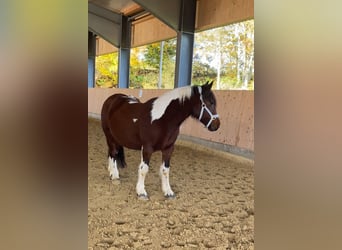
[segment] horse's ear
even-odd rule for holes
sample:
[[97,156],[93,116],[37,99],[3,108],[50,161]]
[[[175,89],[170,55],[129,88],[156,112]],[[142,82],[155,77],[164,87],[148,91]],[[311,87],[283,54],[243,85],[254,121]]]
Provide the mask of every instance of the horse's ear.
[[211,89],[213,84],[213,82],[212,80],[209,84],[209,89]]
[[202,85],[203,92],[210,91],[211,87],[212,87],[213,81],[209,83],[209,81],[206,82],[206,83]]
[[209,81],[208,81],[203,85],[202,86],[203,90],[206,91],[210,91],[211,87],[212,89],[213,82],[212,80],[209,84]]

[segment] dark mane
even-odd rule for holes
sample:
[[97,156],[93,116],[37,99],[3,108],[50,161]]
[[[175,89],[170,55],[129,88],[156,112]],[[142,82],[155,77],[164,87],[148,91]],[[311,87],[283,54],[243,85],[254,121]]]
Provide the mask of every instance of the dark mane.
[[177,99],[181,102],[182,102],[186,99],[190,98],[192,94],[192,87],[190,86],[185,86],[187,87],[183,87],[175,89],[171,91],[167,92],[159,97],[154,101],[152,105],[151,116],[152,117],[151,122],[160,118],[164,113],[166,109],[172,100],[176,100]]

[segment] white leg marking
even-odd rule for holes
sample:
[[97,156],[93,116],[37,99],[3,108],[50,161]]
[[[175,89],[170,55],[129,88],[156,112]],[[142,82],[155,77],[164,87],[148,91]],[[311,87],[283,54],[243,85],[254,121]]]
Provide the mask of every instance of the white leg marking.
[[138,119],[137,118],[133,118],[133,121],[134,123],[137,122]]
[[138,175],[138,181],[136,187],[136,191],[139,197],[140,196],[147,196],[147,192],[146,192],[144,183],[146,175],[147,175],[149,168],[149,166],[142,161],[139,166]]
[[174,193],[171,188],[169,182],[169,168],[165,167],[165,163],[163,162],[160,168],[160,175],[162,183],[162,190],[165,196],[170,196],[170,197],[174,196]]
[[108,169],[111,180],[118,179],[119,179],[119,173],[117,168],[117,164],[116,160],[114,161],[115,160],[111,157],[109,157],[108,160]]

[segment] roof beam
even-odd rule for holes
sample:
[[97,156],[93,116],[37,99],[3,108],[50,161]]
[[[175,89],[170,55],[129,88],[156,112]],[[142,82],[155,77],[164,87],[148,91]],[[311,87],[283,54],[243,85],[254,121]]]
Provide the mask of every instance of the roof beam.
[[196,11],[196,0],[175,0],[171,1],[149,0],[133,0],[137,3],[143,7],[143,8],[151,13],[163,22],[173,29],[177,31],[190,32],[194,32]]
[[122,17],[121,15],[98,6],[88,2],[88,29],[94,33],[100,36],[118,48],[120,46],[121,30],[121,21]]

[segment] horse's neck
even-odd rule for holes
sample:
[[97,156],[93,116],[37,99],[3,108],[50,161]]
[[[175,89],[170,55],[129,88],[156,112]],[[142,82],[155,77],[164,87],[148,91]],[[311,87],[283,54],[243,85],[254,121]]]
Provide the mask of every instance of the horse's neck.
[[172,108],[167,110],[166,112],[168,117],[170,117],[170,123],[172,123],[179,126],[183,121],[191,115],[191,113],[190,100],[184,100],[184,103],[180,103],[179,101],[175,102],[172,104]]

